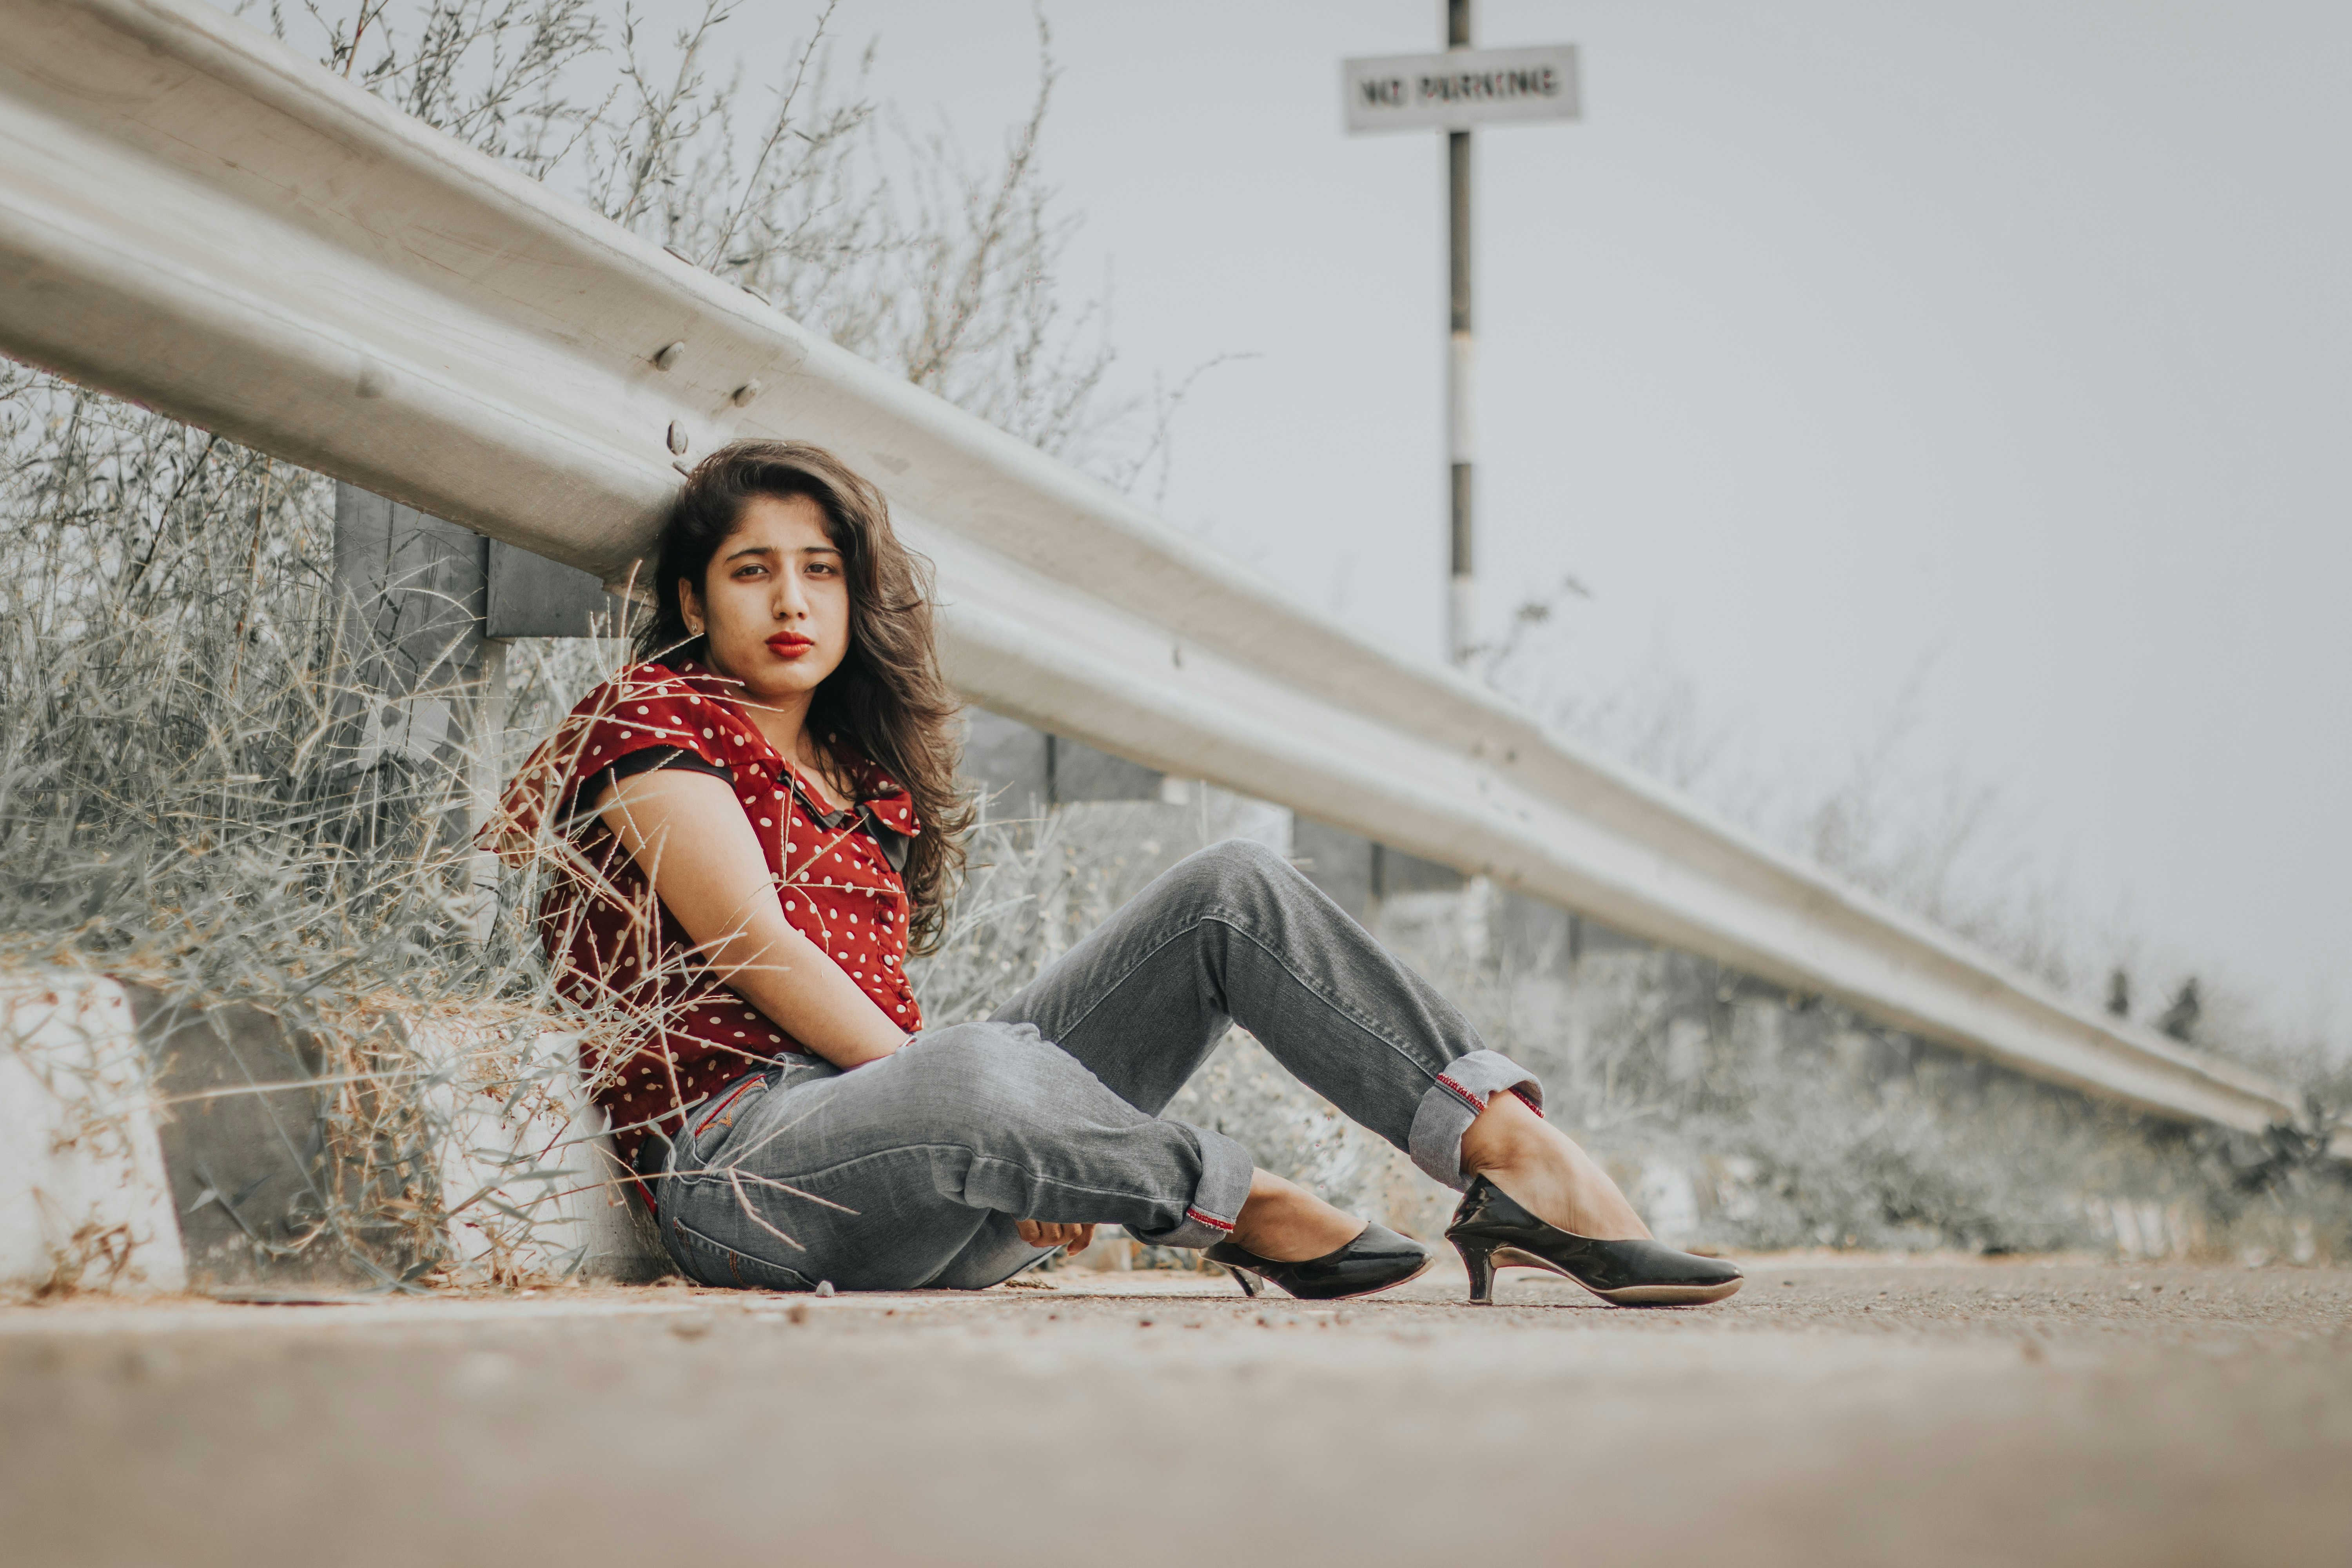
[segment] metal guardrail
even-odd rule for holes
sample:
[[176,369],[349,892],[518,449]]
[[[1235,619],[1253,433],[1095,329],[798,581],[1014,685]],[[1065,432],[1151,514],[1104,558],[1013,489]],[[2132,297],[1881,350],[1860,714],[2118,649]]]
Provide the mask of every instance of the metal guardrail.
[[188,0],[0,0],[0,345],[10,353],[490,535],[616,579],[643,548],[677,480],[673,462],[739,436],[783,435],[825,444],[882,482],[910,539],[940,566],[950,676],[971,700],[1166,771],[1212,780],[1791,988],[1836,997],[1885,1024],[2163,1116],[2253,1130],[2297,1113],[2288,1091],[2260,1075],[2068,1001],[1975,949],[1550,736],[1491,691],[1451,672],[1406,665],[1163,528],[1117,493],[810,333],[747,294],[415,121],[223,13]]

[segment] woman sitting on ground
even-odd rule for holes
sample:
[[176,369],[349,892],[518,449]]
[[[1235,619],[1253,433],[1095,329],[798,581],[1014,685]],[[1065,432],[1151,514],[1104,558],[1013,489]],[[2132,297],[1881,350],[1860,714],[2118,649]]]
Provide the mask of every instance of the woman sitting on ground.
[[1550,1268],[1616,1303],[1714,1301],[1738,1288],[1735,1268],[1659,1246],[1604,1172],[1542,1117],[1537,1079],[1482,1042],[1462,1015],[1279,857],[1243,840],[1202,849],[1169,871],[983,1021],[925,1031],[903,961],[936,940],[968,818],[955,784],[957,708],[938,670],[928,570],[896,540],[881,494],[822,449],[762,440],[724,447],[693,470],[662,535],[640,662],[592,692],[511,786],[508,828],[557,850],[541,929],[565,992],[636,1021],[628,1047],[605,1056],[597,1094],[675,1262],[698,1282],[794,1290],[991,1287],[1110,1222],[1152,1245],[1203,1248],[1255,1293],[1256,1276],[1306,1297],[1354,1296],[1403,1282],[1429,1266],[1430,1249],[1259,1169],[1232,1139],[1159,1114],[1236,1021],[1304,1082],[1466,1197],[1447,1234],[1469,1265],[1474,1301],[1488,1301],[1498,1264]]

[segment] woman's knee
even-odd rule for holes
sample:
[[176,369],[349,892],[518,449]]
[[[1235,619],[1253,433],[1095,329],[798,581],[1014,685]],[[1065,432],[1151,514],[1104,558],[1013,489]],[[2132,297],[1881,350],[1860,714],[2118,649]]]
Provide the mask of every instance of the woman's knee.
[[898,1066],[909,1076],[908,1119],[950,1128],[1024,1122],[1051,1098],[1044,1091],[1063,1065],[1076,1066],[1032,1026],[975,1022],[928,1032],[901,1052]]
[[1210,891],[1230,894],[1281,886],[1300,875],[1287,860],[1259,841],[1244,838],[1228,838],[1197,852],[1180,867]]

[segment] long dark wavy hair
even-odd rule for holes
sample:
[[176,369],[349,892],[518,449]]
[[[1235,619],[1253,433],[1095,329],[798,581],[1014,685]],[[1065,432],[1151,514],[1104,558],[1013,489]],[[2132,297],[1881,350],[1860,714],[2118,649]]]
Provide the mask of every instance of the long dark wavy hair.
[[754,496],[807,497],[823,510],[830,540],[842,555],[850,606],[850,638],[844,662],[818,687],[807,719],[813,737],[836,737],[908,787],[923,830],[911,842],[903,875],[910,904],[909,951],[926,952],[938,945],[947,899],[964,863],[964,838],[973,814],[957,778],[960,706],[940,674],[937,657],[931,563],[898,541],[881,492],[833,455],[813,445],[782,440],[741,440],[722,447],[695,467],[662,528],[652,584],[654,607],[636,632],[635,650],[640,659],[676,663],[704,657],[707,648],[685,622],[677,586],[683,579],[703,593],[708,567]]

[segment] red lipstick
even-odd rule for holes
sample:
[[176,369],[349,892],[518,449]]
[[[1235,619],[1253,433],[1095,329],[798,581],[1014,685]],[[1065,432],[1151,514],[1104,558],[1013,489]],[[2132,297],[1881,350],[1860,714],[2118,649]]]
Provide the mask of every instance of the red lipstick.
[[780,631],[766,639],[767,646],[781,658],[796,659],[814,646],[814,640],[803,635],[789,631]]

